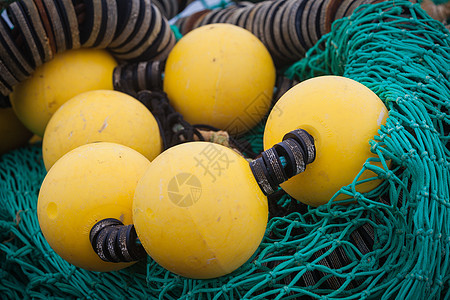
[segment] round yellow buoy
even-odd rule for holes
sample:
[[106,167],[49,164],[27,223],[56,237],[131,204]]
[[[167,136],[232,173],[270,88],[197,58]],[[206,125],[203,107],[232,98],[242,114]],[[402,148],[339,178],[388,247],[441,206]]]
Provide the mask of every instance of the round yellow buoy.
[[42,137],[46,126],[53,113],[65,102],[76,95],[86,91],[101,89],[113,90],[112,73],[118,62],[105,50],[89,49],[76,49],[57,54],[52,60],[38,67],[31,77],[15,86],[10,96],[11,103],[18,117],[29,130]]
[[[300,128],[305,130],[314,137],[316,149],[316,160],[310,164],[305,172],[297,175],[280,185],[292,197],[302,202],[316,207],[329,201],[332,196],[342,187],[350,184],[361,170],[368,157],[377,157],[370,150],[369,140],[373,139],[381,125],[385,123],[388,116],[388,111],[378,96],[365,86],[353,80],[337,76],[323,76],[304,81],[292,88],[281,97],[270,114],[264,131],[264,148],[266,149],[281,141],[286,133]],[[380,179],[357,185],[357,192],[367,192],[380,184]],[[376,177],[375,173],[366,170],[358,180]],[[336,200],[344,198],[340,195]]]
[[15,114],[12,108],[0,108],[0,155],[17,148],[26,145],[31,138],[33,134],[22,124]]
[[163,267],[175,273],[186,277],[202,279],[218,277],[232,272],[247,261],[258,247],[263,237],[268,219],[267,199],[261,191],[255,180],[247,161],[232,150],[221,145],[205,142],[190,142],[170,148],[156,158],[138,184],[133,203],[133,219],[136,231],[142,244],[149,255]]
[[39,193],[37,210],[40,227],[45,238],[54,251],[71,264],[92,271],[108,271],[117,270],[129,266],[131,263],[113,263],[102,261],[92,248],[89,237],[90,231],[94,224],[106,218],[114,218],[127,225],[132,223],[132,203],[136,185],[150,164],[146,158],[136,151],[128,147],[114,143],[100,142],[81,146],[69,152],[56,162],[47,174],[43,182]]
[[165,69],[164,90],[175,109],[183,115],[186,120],[192,124],[207,124],[227,131],[232,134],[240,134],[250,129],[258,123],[269,111],[275,82],[275,67],[268,51],[258,38],[245,29],[229,24],[212,24],[195,29],[184,36],[171,51],[168,57]]
[[60,107],[51,118],[46,128],[43,140],[43,160],[47,170],[61,157],[67,152],[84,144],[101,141],[119,143],[134,149],[142,154],[151,161],[162,151],[162,141],[157,122],[150,111],[140,102],[131,96],[117,91],[103,90],[84,92],[74,97]]

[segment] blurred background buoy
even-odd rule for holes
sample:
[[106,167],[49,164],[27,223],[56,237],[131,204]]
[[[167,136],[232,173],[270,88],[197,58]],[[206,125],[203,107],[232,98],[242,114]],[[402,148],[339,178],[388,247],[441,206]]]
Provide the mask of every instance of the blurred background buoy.
[[132,203],[136,185],[150,164],[147,158],[131,148],[118,144],[106,142],[100,142],[83,145],[69,152],[56,162],[47,174],[42,184],[38,198],[37,212],[40,227],[45,238],[54,251],[71,264],[92,271],[108,271],[117,270],[129,266],[131,263],[115,263],[103,261],[94,251],[90,241],[90,231],[97,222],[106,218],[114,218],[126,225],[132,223]]
[[[317,151],[316,160],[310,164],[306,172],[299,174],[280,185],[292,197],[308,205],[317,206],[327,203],[334,194],[342,187],[352,183],[368,158],[377,156],[370,151],[369,140],[373,139],[381,125],[385,124],[388,115],[388,111],[379,97],[368,88],[354,80],[338,76],[321,76],[304,81],[298,84],[285,93],[278,101],[272,110],[267,121],[264,134],[264,150],[278,143],[286,133],[299,128],[307,130],[314,139]],[[358,192],[367,192],[380,184],[381,180],[373,180],[357,185]],[[358,180],[363,180],[377,175],[367,169]],[[343,194],[335,200],[344,199]]]
[[227,131],[232,135],[244,133],[257,124],[269,112],[275,81],[275,69],[271,56],[260,40],[247,30],[230,24],[214,24],[198,28],[185,35],[172,49],[166,62],[164,78],[164,90],[167,94],[174,108],[182,114],[186,120],[192,124],[207,124]]
[[138,100],[122,92],[107,90],[96,90],[82,93],[74,97],[61,106],[50,119],[45,131],[43,141],[43,158],[47,171],[61,157],[66,153],[84,144],[95,142],[111,142],[125,145],[139,152],[151,161],[162,151],[162,142],[157,122],[150,111]]
[[18,117],[29,130],[42,137],[46,126],[53,113],[64,103],[71,98],[83,92],[92,90],[103,89],[112,90],[113,86],[112,77],[113,71],[117,64],[114,58],[106,50],[88,49],[77,49],[63,52],[58,54],[51,60],[39,66],[33,74],[27,79],[14,86],[13,91],[10,95],[11,104]]

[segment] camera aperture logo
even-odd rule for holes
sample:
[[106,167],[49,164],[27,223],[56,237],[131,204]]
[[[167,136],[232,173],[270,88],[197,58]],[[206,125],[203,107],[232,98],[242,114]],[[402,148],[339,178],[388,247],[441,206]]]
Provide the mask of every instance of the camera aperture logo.
[[168,184],[168,195],[170,200],[176,205],[182,207],[187,207],[191,206],[197,202],[200,198],[202,193],[202,189],[200,181],[194,174],[188,173],[182,173],[178,174],[171,179]]

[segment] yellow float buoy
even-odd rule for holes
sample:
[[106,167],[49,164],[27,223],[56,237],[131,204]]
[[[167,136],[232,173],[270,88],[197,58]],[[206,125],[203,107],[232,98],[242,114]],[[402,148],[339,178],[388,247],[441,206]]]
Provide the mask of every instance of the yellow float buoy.
[[183,115],[185,120],[193,124],[207,124],[227,131],[232,134],[239,134],[249,130],[259,122],[269,112],[275,81],[275,68],[270,54],[258,38],[245,29],[229,24],[213,24],[197,28],[185,35],[170,52],[166,64],[164,78],[164,90],[175,109]]
[[[340,188],[351,183],[360,171],[368,158],[377,156],[370,151],[369,140],[373,139],[381,125],[385,123],[388,116],[388,111],[378,96],[365,86],[353,80],[338,76],[322,76],[307,80],[293,87],[281,97],[272,110],[267,121],[264,134],[264,150],[279,142],[286,133],[299,128],[306,130],[314,138],[317,153],[315,161],[310,164],[307,171],[297,175],[280,185],[292,197],[304,203],[314,206],[325,204]],[[356,186],[358,192],[367,192],[380,184],[381,180],[376,179]],[[376,173],[366,170],[358,180],[376,177]],[[341,194],[336,200],[343,199]]]
[[146,158],[131,148],[119,144],[104,142],[83,145],[69,152],[56,162],[47,174],[43,182],[39,193],[37,209],[39,224],[45,238],[56,253],[73,265],[92,271],[108,271],[117,270],[129,266],[131,263],[118,263],[106,262],[99,258],[90,242],[90,231],[97,222],[106,218],[115,218],[125,224],[132,224],[132,205],[133,197],[137,183],[151,163]]
[[24,146],[28,143],[31,138],[33,134],[22,124],[15,114],[12,108],[0,108],[0,155],[5,153],[11,150]]
[[150,111],[140,102],[131,96],[117,91],[103,90],[95,90],[86,92],[75,96],[60,107],[51,118],[45,130],[42,147],[44,164],[47,170],[61,157],[66,153],[84,144],[101,141],[122,144],[139,152],[151,161],[162,151],[162,141],[157,122]]
[[12,106],[18,117],[28,129],[39,136],[43,136],[45,128],[52,114],[64,103],[71,98],[83,92],[93,90],[102,89],[113,90],[112,73],[118,62],[105,50],[91,49],[77,49],[59,53],[50,61],[38,67],[31,77],[27,79],[15,86],[10,96]]
[[155,261],[168,270],[185,277],[201,279],[218,277],[230,273],[246,262],[256,250],[262,240],[268,220],[268,212],[267,199],[261,191],[246,160],[232,150],[221,145],[205,142],[190,142],[170,148],[156,158],[137,185],[133,205],[133,219],[137,234],[145,250]]

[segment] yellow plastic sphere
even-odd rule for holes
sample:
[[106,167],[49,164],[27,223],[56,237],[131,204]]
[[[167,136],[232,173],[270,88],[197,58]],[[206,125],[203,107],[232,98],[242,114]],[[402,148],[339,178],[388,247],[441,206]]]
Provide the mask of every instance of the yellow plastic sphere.
[[83,93],[76,96],[61,106],[51,118],[46,128],[43,140],[43,159],[47,171],[61,157],[69,151],[87,143],[102,141],[118,143],[129,147],[141,153],[151,161],[162,151],[162,141],[157,122],[149,110],[140,102],[131,96],[117,91],[103,90],[96,90]]
[[[337,76],[323,76],[304,81],[292,88],[284,94],[274,107],[269,116],[264,133],[264,148],[266,149],[281,141],[285,134],[298,128],[305,129],[314,137],[317,155],[315,161],[307,166],[306,171],[297,175],[280,185],[289,195],[302,202],[316,207],[328,202],[333,195],[343,186],[350,184],[361,170],[365,161],[370,157],[377,157],[370,150],[369,140],[373,139],[381,125],[385,123],[388,116],[388,111],[378,96],[365,86],[353,80]],[[382,181],[374,180],[366,183],[357,185],[357,191],[366,192],[376,187]],[[360,180],[375,177],[375,173],[367,170],[361,175]],[[336,200],[343,199],[341,194]]]
[[112,263],[101,260],[92,248],[89,238],[89,234],[93,225],[106,218],[115,218],[127,225],[132,224],[132,205],[133,197],[137,183],[151,163],[143,155],[128,147],[113,143],[101,142],[81,146],[71,151],[58,160],[47,174],[42,184],[38,199],[37,211],[40,227],[45,238],[56,253],[73,265],[92,271],[108,271],[117,270],[128,266],[132,263]]
[[168,57],[165,69],[164,88],[174,108],[182,114],[186,120],[192,124],[207,124],[227,131],[233,134],[243,133],[257,124],[269,111],[275,80],[275,67],[268,51],[258,38],[245,29],[229,24],[213,24],[197,28],[184,36],[171,51]]
[[57,54],[52,60],[38,67],[31,77],[14,87],[13,91],[10,96],[11,103],[18,117],[29,130],[42,137],[46,126],[53,113],[65,102],[76,95],[86,91],[101,89],[113,90],[113,82],[112,77],[113,71],[117,64],[115,60],[109,53],[104,50],[90,49],[76,49]]
[[246,262],[258,247],[263,237],[268,219],[267,199],[258,186],[247,161],[232,150],[221,145],[205,142],[191,142],[170,148],[156,158],[138,184],[133,203],[133,219],[138,237],[149,255],[163,267],[175,273],[186,277],[203,279],[217,277],[230,273]]
[[3,154],[18,147],[25,146],[33,135],[20,121],[15,114],[12,108],[0,108],[0,154]]

